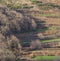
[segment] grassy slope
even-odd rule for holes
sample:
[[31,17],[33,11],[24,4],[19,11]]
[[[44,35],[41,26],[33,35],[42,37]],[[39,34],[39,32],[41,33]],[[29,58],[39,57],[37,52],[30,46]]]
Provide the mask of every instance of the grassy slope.
[[[1,4],[3,4],[3,1],[7,4],[13,4],[14,7],[16,8],[15,6],[18,5],[20,6],[21,5],[22,6],[22,4],[28,4],[28,5],[36,5],[36,8],[39,9],[40,13],[37,13],[35,14],[35,13],[31,13],[31,16],[39,18],[40,19],[44,20],[44,21],[46,21],[46,24],[55,24],[56,25],[57,24],[57,25],[60,25],[60,13],[59,12],[60,12],[60,10],[58,10],[56,12],[55,7],[51,8],[52,6],[49,5],[49,6],[47,4],[45,4],[47,2],[47,0],[45,0],[45,3],[41,3],[41,0],[40,3],[39,2],[37,2],[37,0],[15,0],[13,1],[13,0],[1,0],[0,2],[1,2]],[[50,32],[51,31],[53,33],[53,31],[55,31],[55,30],[60,30],[60,26],[56,26],[53,28],[53,26],[52,27],[49,27],[49,30],[46,30]],[[45,29],[39,29],[39,30],[35,30],[35,32],[44,32],[45,31]],[[52,3],[52,0],[51,1],[49,1],[49,3]],[[60,1],[60,0],[58,0],[56,1],[57,2],[59,3],[58,1]],[[47,9],[43,9],[43,8],[47,8]],[[55,0],[53,2],[55,2]],[[40,6],[38,6],[40,4]],[[46,5],[44,6],[44,4]],[[52,18],[53,16],[54,18]],[[55,17],[57,17],[56,19]],[[34,32],[34,31],[31,31]],[[11,2],[12,1],[12,3]],[[41,5],[43,5],[41,6]],[[42,8],[42,7],[44,7]],[[41,13],[41,12],[43,12]],[[47,18],[47,17],[49,17]],[[55,4],[54,5],[55,5]],[[38,7],[38,8],[37,7]],[[48,8],[49,8],[49,9]],[[28,33],[29,33],[29,32]]]
[[49,42],[60,41],[60,38],[56,39],[54,39],[48,40],[44,40],[41,42]]
[[54,60],[58,58],[55,56],[37,56],[33,58],[36,60]]
[[[51,7],[46,6],[45,8],[41,8],[45,6],[40,6],[40,7],[38,7],[40,12],[43,12],[43,14],[38,13],[38,14],[32,14],[32,16],[34,16],[34,17],[39,17],[39,19],[45,20],[47,22],[47,24],[57,24],[60,25],[60,13],[59,10],[58,11],[54,11],[55,10],[55,8],[51,8]],[[15,3],[13,4],[14,5],[14,8],[17,5],[17,6],[20,6],[21,4],[26,4],[27,3],[28,5],[37,5],[37,4],[32,4],[31,1],[28,1],[28,0],[15,0]],[[33,59],[37,59],[40,60],[43,59],[43,60],[51,60],[57,58],[53,56],[38,56]],[[45,40],[43,42],[53,42],[53,41],[60,41],[60,38],[59,39]],[[4,0],[6,4],[10,4],[10,2],[6,0]],[[37,30],[37,32],[41,32],[45,30]],[[56,30],[55,28],[51,27],[50,31],[52,29],[55,29]],[[3,3],[2,0],[0,4],[5,4]],[[58,18],[51,18],[51,17],[58,17]],[[59,27],[60,28],[60,26],[56,26],[58,28]],[[16,1],[18,1],[18,3],[16,3]],[[58,5],[60,2],[58,2]],[[49,11],[49,9],[52,9]],[[50,18],[47,18],[47,17],[50,17]],[[51,0],[50,2],[52,2]],[[42,10],[40,11],[40,9]],[[46,15],[45,12],[46,12]],[[49,8],[47,9],[47,8]],[[47,13],[47,12],[49,12]],[[57,0],[56,0],[57,1]],[[60,1],[60,0],[59,0]],[[18,3],[19,3],[19,4]],[[57,4],[57,3],[56,3]],[[37,8],[37,7],[36,8]],[[46,8],[46,9],[45,9]],[[36,10],[36,9],[35,9]],[[51,13],[50,12],[51,12]],[[46,19],[46,20],[45,20]],[[59,29],[60,30],[60,29]]]

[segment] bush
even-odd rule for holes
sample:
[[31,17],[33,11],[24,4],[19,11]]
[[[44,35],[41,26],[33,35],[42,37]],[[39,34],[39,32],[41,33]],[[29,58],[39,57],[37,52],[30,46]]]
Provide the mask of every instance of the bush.
[[11,60],[15,61],[15,57],[16,58],[12,51],[11,51],[7,49],[1,49],[0,52],[0,60],[5,60],[3,61],[7,60],[6,61],[10,60],[13,61]]
[[28,9],[33,8],[33,6],[29,6],[28,4],[24,4],[22,5],[23,9]]
[[22,5],[19,5],[7,4],[7,8],[8,7],[11,9],[18,9],[22,8]]

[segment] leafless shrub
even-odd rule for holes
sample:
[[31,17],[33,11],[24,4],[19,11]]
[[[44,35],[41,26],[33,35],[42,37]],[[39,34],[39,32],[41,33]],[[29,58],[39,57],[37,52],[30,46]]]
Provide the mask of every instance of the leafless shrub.
[[14,61],[15,60],[15,56],[12,51],[11,51],[7,49],[0,49],[0,59],[4,61],[7,61],[5,60],[9,59]]
[[42,47],[41,42],[39,40],[35,40],[31,42],[30,48],[33,49],[41,49]]

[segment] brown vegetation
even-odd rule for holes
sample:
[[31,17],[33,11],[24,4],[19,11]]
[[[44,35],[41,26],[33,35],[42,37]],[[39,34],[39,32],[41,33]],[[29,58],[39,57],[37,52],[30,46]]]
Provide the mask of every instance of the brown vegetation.
[[[24,15],[24,10],[21,14],[21,12],[18,13],[17,11],[9,9],[9,8],[2,6],[0,8],[0,44],[4,44],[0,46],[0,47],[3,46],[5,50],[6,48],[6,51],[4,51],[4,55],[5,53],[5,52],[11,51],[12,52],[15,57],[16,55],[16,58],[21,57],[20,55],[21,53],[21,48],[22,48],[21,43],[22,39],[21,41],[16,35],[17,33],[18,35],[24,32],[28,32],[33,31],[37,29],[45,27],[45,25],[38,24],[37,22],[42,22],[41,20],[39,21],[39,19],[35,18],[30,16]],[[37,43],[36,47],[35,45],[34,47],[32,43],[32,47],[36,48],[38,45],[38,48],[40,48],[39,44],[40,46],[40,42],[38,41],[37,41],[33,43],[35,43],[37,42]],[[4,58],[3,55],[2,57]],[[38,26],[39,26],[39,27],[38,28]],[[2,47],[2,49],[3,49],[3,48]],[[7,50],[8,50],[9,51],[7,51]],[[11,52],[9,52],[9,53],[10,53]],[[8,57],[7,58],[8,60]]]
[[[54,56],[52,55],[59,56],[60,56],[60,51],[59,53],[60,49],[59,48],[55,50],[54,48],[54,50],[46,49],[46,50],[43,48],[50,47],[48,48],[52,47],[56,48],[56,47],[60,46],[60,42],[56,42],[50,43],[52,42],[48,43],[44,43],[42,44],[41,40],[47,39],[60,38],[60,28],[59,31],[56,27],[56,29],[52,27],[55,26],[57,27],[60,26],[60,20],[59,15],[57,18],[55,15],[59,14],[60,15],[59,13],[60,11],[58,8],[54,9],[56,8],[51,8],[51,10],[42,10],[38,9],[37,5],[35,4],[31,4],[33,3],[29,0],[30,1],[26,0],[23,0],[25,1],[21,0],[21,1],[20,3],[17,1],[17,4],[15,3],[16,1],[14,1],[10,2],[6,0],[3,2],[5,2],[4,4],[5,6],[2,6],[1,4],[0,9],[0,59],[3,61],[10,61],[8,60],[12,61],[16,61],[19,60],[24,57],[24,58],[27,57],[31,58],[35,56],[40,55],[40,56],[43,55],[47,55]],[[52,14],[53,12],[54,16],[51,16],[48,14]],[[35,51],[35,52],[31,50],[39,50],[39,52]],[[20,6],[21,4],[21,7],[17,6],[18,2],[19,4]],[[34,9],[30,9],[30,6],[34,7],[32,8]],[[18,7],[22,9],[17,9],[15,8],[19,8]],[[23,2],[24,2],[23,5],[21,2]],[[11,5],[9,8],[8,4],[9,5]],[[45,0],[44,4],[46,2]],[[56,3],[54,2],[53,2],[54,4]],[[6,4],[8,5],[6,6],[5,4]],[[58,3],[57,1],[56,4]],[[53,29],[48,29],[51,28]],[[23,52],[26,51],[28,52]],[[13,8],[12,6],[13,4]],[[41,15],[42,13],[42,17]],[[27,8],[29,9],[26,9]]]

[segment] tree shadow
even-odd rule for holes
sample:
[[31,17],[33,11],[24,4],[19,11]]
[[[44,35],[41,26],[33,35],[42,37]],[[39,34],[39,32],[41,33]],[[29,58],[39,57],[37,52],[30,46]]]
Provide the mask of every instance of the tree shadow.
[[[17,32],[19,33],[14,35],[19,39],[21,44],[23,48],[26,47],[30,47],[31,46],[31,42],[34,41],[40,40],[39,41],[41,40],[40,36],[39,38],[37,34],[40,33],[44,32],[49,28],[46,26],[46,22],[45,21],[34,17],[30,15],[24,15],[27,14],[22,11],[21,13],[23,13],[24,17],[25,18],[25,17],[30,19],[25,19],[26,20],[32,20],[33,19],[37,25],[36,29],[35,30],[31,30],[27,31],[26,30],[22,30],[21,33]],[[37,45],[37,47],[38,47],[38,46]]]
[[[14,35],[18,40],[19,38],[19,41],[23,48],[24,47],[30,47],[31,46],[31,42],[34,41],[35,43],[36,46],[36,44],[37,43],[39,42],[37,42],[35,41],[39,40],[40,42],[41,38],[40,36],[39,38],[37,34],[45,32],[48,28],[45,24],[47,23],[45,21],[32,16],[33,15],[27,15],[28,13],[30,14],[32,12],[29,13],[29,11],[23,10],[19,10],[21,11],[15,11],[17,12],[13,11],[16,12],[12,14],[13,10],[12,12],[9,11],[3,14],[5,15],[9,18],[8,19],[9,26],[7,24],[8,29],[9,28],[8,33],[6,30],[7,34],[5,35],[6,39],[7,39],[6,35],[7,36],[11,37],[8,35]],[[22,14],[22,18],[18,16],[17,18],[16,15],[18,13]],[[9,15],[6,15],[7,13]],[[34,12],[34,11],[33,10],[33,12]],[[19,18],[18,19],[18,17],[19,17]],[[33,26],[33,24],[34,24],[34,25]],[[34,29],[33,30],[33,28],[34,28]],[[4,31],[4,33],[5,33],[5,32]],[[38,47],[39,46],[37,46],[37,47]]]

